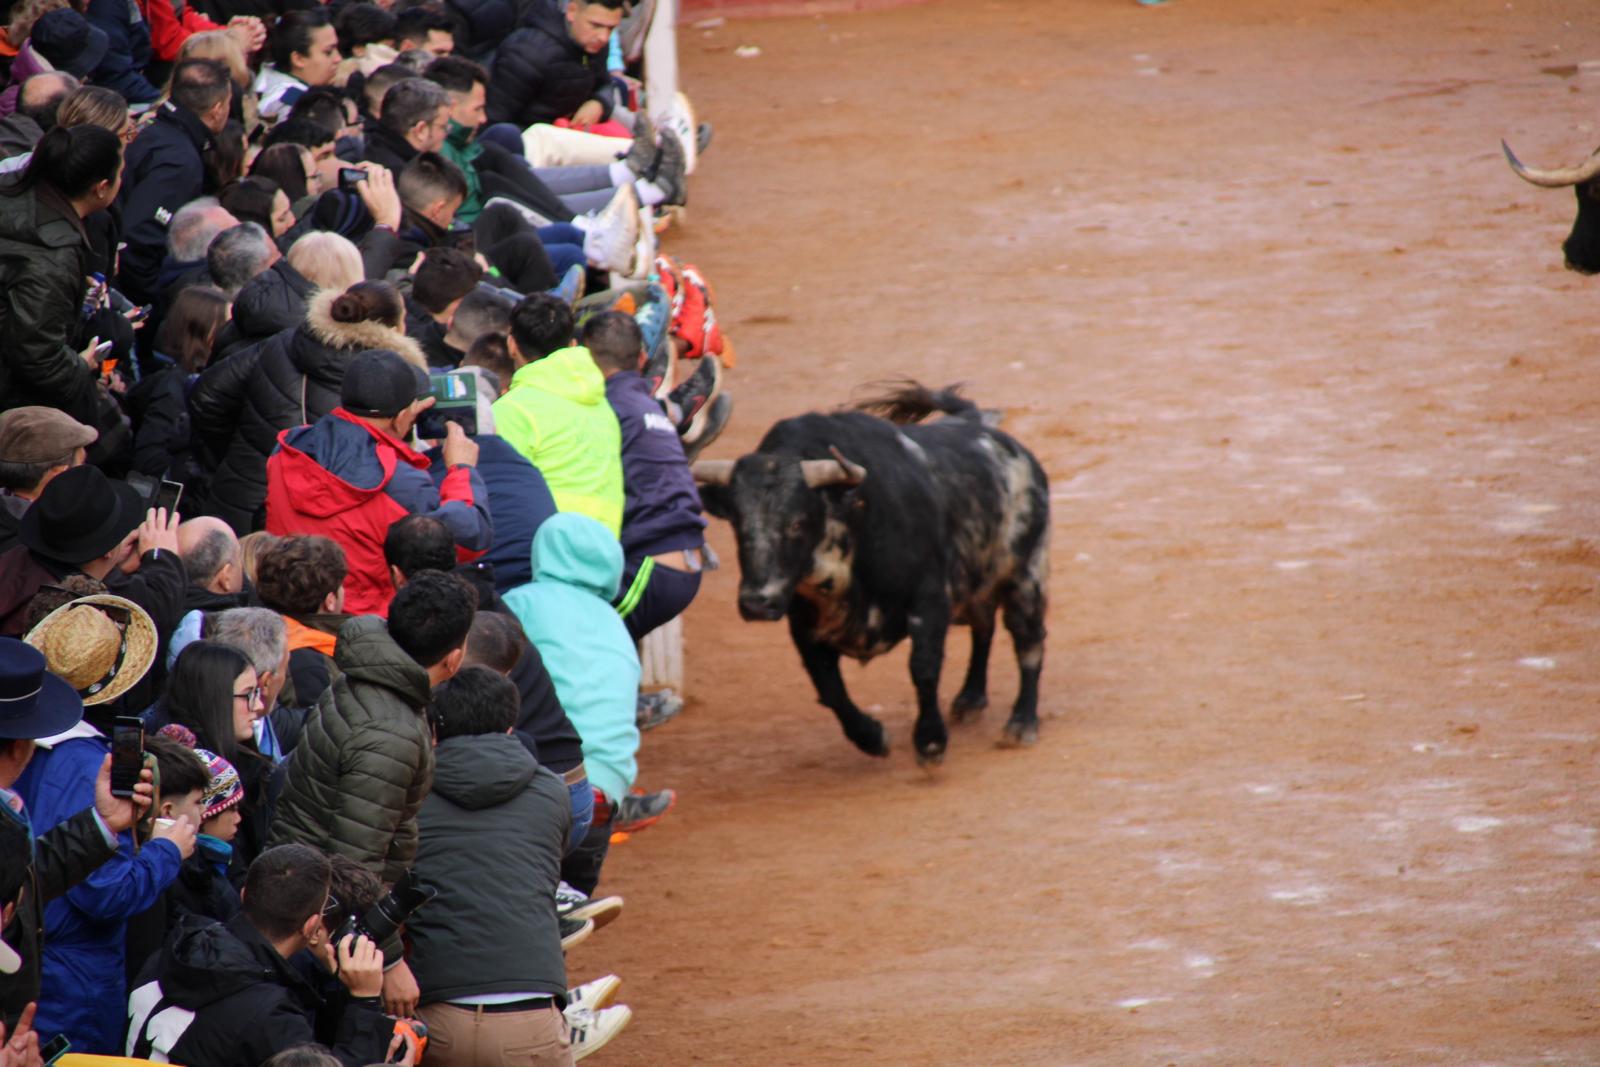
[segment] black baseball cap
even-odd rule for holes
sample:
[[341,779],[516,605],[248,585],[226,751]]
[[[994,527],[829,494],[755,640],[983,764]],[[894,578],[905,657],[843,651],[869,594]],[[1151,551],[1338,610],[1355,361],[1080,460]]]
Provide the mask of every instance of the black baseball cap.
[[391,350],[369,349],[358,354],[346,370],[341,389],[341,406],[352,415],[379,418],[392,418],[417,400],[430,395],[430,385],[427,373]]

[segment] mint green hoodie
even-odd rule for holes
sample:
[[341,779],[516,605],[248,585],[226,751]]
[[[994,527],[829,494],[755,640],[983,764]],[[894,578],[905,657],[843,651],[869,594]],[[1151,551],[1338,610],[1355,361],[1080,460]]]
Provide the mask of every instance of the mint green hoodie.
[[492,405],[497,433],[537,467],[544,476],[559,510],[587,515],[603,523],[615,538],[620,533],[624,501],[620,427],[605,393],[605,379],[586,347],[567,347],[517,369],[507,393]]
[[540,526],[531,544],[534,581],[506,592],[503,597],[543,659],[563,708],[580,736],[589,780],[613,800],[626,796],[637,776],[636,755],[640,737],[635,720],[640,667],[633,641],[611,603],[617,593],[625,565],[619,542],[599,521],[571,512],[553,515]]

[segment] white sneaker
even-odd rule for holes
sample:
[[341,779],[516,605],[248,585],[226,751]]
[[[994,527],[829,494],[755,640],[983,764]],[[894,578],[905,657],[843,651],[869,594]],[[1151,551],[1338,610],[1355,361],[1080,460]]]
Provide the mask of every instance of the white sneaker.
[[569,1022],[580,1017],[577,1013],[598,1011],[610,1005],[621,984],[621,979],[615,975],[607,975],[576,987],[567,991],[567,1004],[565,1012]]
[[585,234],[584,251],[589,263],[600,269],[612,272],[627,272],[631,265],[635,247],[640,237],[640,207],[636,193],[631,183],[618,188],[607,206],[592,219]]
[[627,1005],[616,1005],[593,1013],[580,1008],[574,1013],[577,1017],[576,1021],[568,1017],[570,1043],[574,1061],[580,1060],[600,1050],[623,1030],[631,1020],[633,1012]]
[[630,255],[630,261],[624,270],[612,269],[609,281],[609,288],[624,288],[647,281],[654,266],[657,249],[657,241],[654,230],[654,213],[651,207],[641,207],[637,214],[639,222],[636,239]]

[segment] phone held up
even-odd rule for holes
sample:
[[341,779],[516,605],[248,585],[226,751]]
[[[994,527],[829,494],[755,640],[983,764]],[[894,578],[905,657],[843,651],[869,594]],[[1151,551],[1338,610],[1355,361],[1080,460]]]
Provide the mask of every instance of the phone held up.
[[125,798],[132,797],[144,766],[144,733],[142,719],[124,716],[116,718],[113,730],[112,745],[111,790],[113,796]]
[[471,374],[430,374],[430,393],[435,399],[434,405],[422,413],[416,424],[416,435],[425,440],[442,440],[446,437],[449,423],[453,422],[459,425],[466,434],[471,435],[478,433],[477,414],[477,381]]

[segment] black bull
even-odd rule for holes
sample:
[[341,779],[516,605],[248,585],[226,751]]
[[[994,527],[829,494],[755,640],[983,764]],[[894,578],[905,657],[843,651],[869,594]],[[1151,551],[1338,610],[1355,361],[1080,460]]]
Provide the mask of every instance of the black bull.
[[1503,140],[1502,149],[1514,172],[1530,183],[1545,188],[1573,187],[1577,199],[1578,211],[1572,229],[1563,244],[1566,265],[1569,269],[1586,274],[1600,273],[1600,150],[1576,166],[1548,170],[1526,167]]
[[[796,416],[776,423],[753,452],[735,461],[702,461],[694,465],[707,511],[732,521],[742,570],[738,606],[745,619],[774,621],[787,615],[794,644],[823,704],[835,713],[846,736],[868,755],[886,756],[889,748],[882,725],[851,702],[839,669],[842,654],[865,662],[911,637],[910,671],[919,705],[912,739],[920,762],[941,760],[948,740],[937,697],[947,631],[952,622],[970,626],[973,650],[965,680],[950,709],[957,721],[978,715],[987,705],[987,672],[998,609],[1012,638],[1022,681],[1000,743],[1023,746],[1037,741],[1038,686],[1044,651],[1049,528],[1048,480],[1034,457],[1010,436],[986,424],[975,407],[951,390],[933,392],[913,385],[867,406],[888,418],[857,411]],[[937,410],[947,416],[927,424],[919,421]]]

